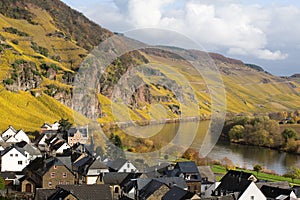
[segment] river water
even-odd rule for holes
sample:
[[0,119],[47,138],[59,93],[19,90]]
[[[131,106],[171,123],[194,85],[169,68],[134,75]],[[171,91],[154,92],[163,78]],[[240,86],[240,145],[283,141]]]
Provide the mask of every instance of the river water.
[[[189,144],[189,141],[194,141],[189,145],[192,147],[203,152],[208,157],[214,160],[221,160],[225,157],[229,158],[236,166],[252,169],[255,164],[259,164],[268,170],[272,170],[281,175],[285,173],[289,167],[294,166],[300,167],[300,156],[266,148],[262,148],[251,146],[235,144],[231,144],[227,142],[219,142],[215,144],[214,140],[210,138],[208,133],[210,122],[208,121],[203,121],[199,122],[172,123],[163,125],[152,125],[135,128],[128,128],[123,132],[132,133],[138,133],[139,135],[134,134],[135,137],[140,137],[149,138],[156,142],[160,142],[161,147],[173,142],[176,144],[185,144],[182,146]],[[212,148],[212,151],[207,150],[203,150],[203,146],[207,146]]]

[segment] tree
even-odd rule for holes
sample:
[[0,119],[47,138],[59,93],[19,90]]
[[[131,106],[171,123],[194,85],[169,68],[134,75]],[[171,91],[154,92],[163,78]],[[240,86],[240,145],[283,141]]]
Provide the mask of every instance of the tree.
[[300,179],[300,169],[296,167],[290,167],[287,173],[283,175],[285,176],[283,177],[287,177],[292,179],[292,182],[294,182],[294,179]]
[[243,138],[244,128],[242,125],[236,125],[234,126],[230,129],[229,134],[230,139],[234,140],[238,140]]
[[73,124],[68,120],[70,119],[66,119],[62,118],[59,120],[59,124],[60,124],[58,129],[58,133],[62,134],[63,139],[67,140],[68,138],[68,132],[70,128],[71,128]]
[[257,172],[257,176],[258,174],[262,169],[262,166],[258,164],[256,164],[253,168],[253,170]]
[[290,128],[286,128],[282,133],[282,136],[285,140],[286,143],[289,139],[296,139],[297,137],[297,133],[294,129]]
[[5,181],[1,176],[0,178],[0,190],[3,190],[5,187]]

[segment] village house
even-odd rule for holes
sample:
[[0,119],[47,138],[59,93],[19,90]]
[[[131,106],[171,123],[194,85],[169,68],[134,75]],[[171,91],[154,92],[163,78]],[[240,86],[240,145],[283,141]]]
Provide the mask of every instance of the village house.
[[186,162],[177,162],[173,170],[168,171],[168,174],[166,174],[170,177],[182,177],[186,182],[188,186],[188,190],[193,193],[200,194],[201,192],[201,185],[202,179],[198,169],[195,163],[196,162],[190,161]]
[[72,146],[77,143],[86,144],[88,140],[89,135],[88,134],[88,126],[83,126],[85,127],[74,127],[69,129],[68,132],[68,141],[67,141],[70,146]]
[[59,185],[69,185],[75,183],[75,175],[65,164],[55,157],[51,157],[45,160],[42,158],[38,158],[31,162],[25,169],[25,176],[21,182],[21,191],[24,192],[30,192],[28,191],[34,192],[36,188],[52,189]]
[[283,200],[297,200],[297,196],[296,195],[292,189],[285,189],[277,187],[267,186],[268,185],[263,185],[260,190],[266,196],[268,200],[274,200],[278,199]]
[[130,161],[123,158],[117,158],[116,160],[108,162],[107,165],[109,168],[111,172],[138,172],[137,168],[133,165]]
[[29,163],[29,157],[28,153],[26,153],[24,149],[21,148],[14,145],[7,148],[1,152],[1,172],[11,171],[14,172],[21,172]]
[[24,141],[27,143],[30,143],[30,139],[24,131],[22,130],[17,131],[13,126],[9,126],[8,129],[3,132],[1,136],[1,141],[3,141],[9,143],[15,143],[19,142]]
[[257,179],[253,174],[240,171],[229,170],[225,176],[221,179],[220,183],[217,188],[213,191],[212,196],[219,196],[234,195],[234,197],[238,200],[254,200],[258,199],[261,200],[265,200],[267,199],[260,189],[256,186],[255,181],[256,183]]
[[109,172],[109,170],[107,166],[102,162],[101,161],[99,157],[96,159],[88,166],[87,171],[85,176],[86,178],[86,184],[96,184],[103,183],[103,180],[104,174]]
[[55,124],[45,123],[41,126],[40,131],[41,134],[46,133],[57,133],[58,130],[60,125],[59,122],[54,122],[54,123]]

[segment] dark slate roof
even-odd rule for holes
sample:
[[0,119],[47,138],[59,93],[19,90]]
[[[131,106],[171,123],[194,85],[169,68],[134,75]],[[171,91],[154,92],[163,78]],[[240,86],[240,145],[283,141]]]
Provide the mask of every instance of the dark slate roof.
[[16,179],[17,178],[15,173],[13,172],[1,172],[0,175],[4,180],[7,179]]
[[123,197],[119,198],[119,200],[135,200],[126,196],[121,196]]
[[190,161],[186,162],[177,162],[177,163],[174,168],[177,169],[181,170],[180,171],[180,172],[185,173],[199,173],[198,169],[195,163],[196,162]]
[[293,186],[293,188],[292,188],[298,199],[299,197],[300,199],[300,186]]
[[90,164],[92,162],[93,158],[92,156],[86,155],[85,156],[79,157],[73,164],[73,166],[78,167],[83,167]]
[[268,198],[275,198],[281,195],[285,195],[289,196],[293,190],[291,189],[282,189],[282,188],[267,186],[265,185],[260,188],[262,189],[260,189],[263,194]]
[[27,144],[22,148],[32,156],[36,155],[34,156],[40,156],[41,154],[41,153],[37,147],[36,149],[36,147],[29,144]]
[[157,178],[153,179],[156,180],[165,184],[169,186],[170,187],[176,186],[183,189],[188,187],[185,180],[183,178],[179,177],[162,177],[161,178]]
[[183,200],[192,198],[194,195],[194,194],[186,190],[184,190],[181,188],[174,186],[176,187],[174,187],[167,192],[162,198],[162,200]]
[[230,170],[221,180],[221,182],[217,188],[216,191],[229,193],[238,192],[239,196],[247,189],[252,182],[252,181],[247,179],[248,175],[246,176],[242,175],[244,174],[244,172],[234,171]]
[[210,197],[202,199],[203,200],[235,200],[235,197],[231,195],[226,195],[228,196],[222,196],[214,197]]
[[100,159],[95,159],[89,167],[89,169],[108,169],[108,167],[104,164],[106,163],[101,162]]
[[63,185],[58,187],[69,192],[79,199],[82,200],[112,200],[111,192],[110,190],[110,186],[108,185]]
[[25,156],[26,156],[25,153],[24,149],[21,148],[14,145],[13,145],[9,147],[8,147],[1,152],[1,156],[2,156],[9,152],[10,151],[14,148],[18,151]]
[[79,127],[77,128],[73,127],[68,130],[68,135],[71,137],[73,137],[76,132],[79,131],[83,137],[88,137],[88,128],[86,127]]
[[166,169],[167,168],[172,164],[166,163],[161,163],[159,164],[154,166],[148,167],[150,168],[145,169],[145,173],[155,172],[157,171],[161,173],[163,173]]
[[33,199],[38,200],[45,200],[47,199],[56,192],[56,189],[48,189],[36,188],[35,198]]
[[264,185],[274,187],[276,187],[284,189],[291,189],[289,182],[285,181],[280,181],[282,182],[257,182],[255,183],[259,189]]
[[120,185],[124,179],[128,176],[129,173],[121,173],[115,172],[112,172],[104,174],[103,179],[105,184],[114,185]]
[[125,193],[126,193],[130,192],[132,188],[136,185],[136,181],[133,180],[135,180],[141,176],[143,174],[141,173],[129,173],[126,177],[120,184],[121,187]]
[[112,169],[116,171],[118,171],[127,161],[127,160],[123,158],[119,158],[115,160],[107,163],[107,166]]
[[[56,192],[46,199],[49,200],[56,200],[65,199],[70,193],[70,192],[63,189],[57,189]],[[78,199],[77,197],[76,199]]]
[[150,196],[161,187],[164,185],[164,184],[156,180],[151,180],[147,185],[140,190],[139,195],[140,199],[146,199]]
[[255,176],[251,173],[243,172],[244,171],[229,170],[226,175],[234,177],[239,177],[239,178],[248,180],[250,177],[251,176]]
[[61,157],[55,157],[62,162],[69,170],[72,170],[72,166],[71,157],[69,156],[65,156]]

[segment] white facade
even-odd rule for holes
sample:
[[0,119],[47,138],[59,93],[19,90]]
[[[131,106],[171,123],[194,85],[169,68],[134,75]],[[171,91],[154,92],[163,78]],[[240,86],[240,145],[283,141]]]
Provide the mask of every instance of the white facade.
[[264,195],[256,185],[254,182],[251,182],[251,183],[248,187],[242,194],[238,200],[265,200],[267,199]]
[[128,161],[117,171],[120,172],[128,172],[126,173],[133,172],[138,172],[137,168],[129,161]]
[[22,130],[20,130],[20,131],[16,133],[14,137],[16,138],[18,142],[24,141],[29,144],[30,142],[30,140],[26,133]]
[[70,146],[66,143],[65,143],[58,149],[57,149],[56,153],[61,154],[62,154],[64,150],[70,149]]
[[18,172],[22,171],[29,163],[28,157],[15,148],[12,148],[1,157],[1,172],[9,171]]
[[10,137],[5,141],[8,143],[16,143],[19,141],[17,139],[12,136]]
[[4,138],[8,138],[15,135],[16,134],[16,130],[11,126],[9,126],[9,127],[6,131],[2,133],[1,137]]

